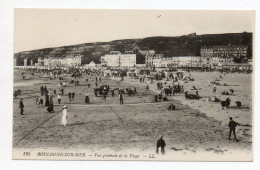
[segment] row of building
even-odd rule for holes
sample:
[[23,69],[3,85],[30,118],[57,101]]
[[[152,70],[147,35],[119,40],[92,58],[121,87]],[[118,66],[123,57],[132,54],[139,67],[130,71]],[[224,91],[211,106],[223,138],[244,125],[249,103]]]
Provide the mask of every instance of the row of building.
[[167,57],[169,56],[164,57],[163,54],[161,54],[147,53],[145,60],[146,67],[187,67],[208,66],[216,66],[221,65],[230,64],[234,63],[234,59],[238,58],[242,61],[247,61],[248,53],[248,46],[246,45],[229,45],[225,46],[217,46],[205,47],[205,46],[200,49],[200,56],[179,56]]
[[168,57],[164,57],[163,54],[156,54],[152,56],[151,55],[147,55],[145,60],[146,62],[146,67],[157,67],[155,68],[162,67],[191,67],[210,66],[214,66],[226,64],[234,63],[232,58],[222,58],[216,57],[208,58],[210,57],[192,56],[178,56]]
[[38,66],[55,67],[66,67],[81,66],[82,62],[82,59],[83,55],[69,54],[63,57],[42,57],[38,58],[38,63],[34,63],[32,59],[26,58],[24,60],[24,66]]
[[200,52],[200,56],[205,57],[211,57],[228,58],[247,58],[248,52],[248,46],[246,45],[228,45],[224,46],[217,46],[205,47],[205,46],[201,48]]
[[[144,51],[140,51],[145,57],[145,66],[148,67],[157,67],[155,68],[164,67],[186,67],[209,66],[215,66],[234,63],[234,58],[239,58],[246,59],[248,56],[248,46],[244,45],[228,45],[226,46],[220,46],[202,47],[200,50],[200,56],[165,56],[162,54],[156,54],[154,50]],[[123,54],[119,51],[111,51],[101,57],[100,62],[101,60],[101,66],[116,67],[137,67],[137,55],[132,51],[125,51]],[[63,57],[52,57],[38,58],[38,63],[33,63],[33,61],[26,58],[24,60],[24,65],[27,66],[29,65],[54,67],[65,66],[71,67],[76,66],[82,66],[82,59],[83,55],[69,54]],[[92,66],[96,63],[91,63]]]

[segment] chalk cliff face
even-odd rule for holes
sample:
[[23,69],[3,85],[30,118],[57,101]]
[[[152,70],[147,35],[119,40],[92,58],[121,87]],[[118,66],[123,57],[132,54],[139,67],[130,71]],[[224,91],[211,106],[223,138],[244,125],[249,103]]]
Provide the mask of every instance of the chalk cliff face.
[[17,65],[23,65],[23,59],[27,57],[33,60],[34,64],[39,57],[62,57],[68,54],[83,54],[82,64],[86,64],[92,61],[96,63],[100,63],[100,57],[111,50],[120,51],[122,52],[131,50],[137,53],[137,64],[141,64],[145,62],[144,58],[145,56],[143,50],[153,50],[166,56],[199,56],[201,46],[226,45],[230,44],[235,45],[249,45],[249,58],[252,58],[252,48],[253,34],[245,32],[243,33],[213,34],[191,36],[165,37],[151,37],[140,39],[131,39],[117,40],[108,42],[104,42],[88,43],[68,46],[40,49],[30,51],[15,53],[14,56],[17,61]]

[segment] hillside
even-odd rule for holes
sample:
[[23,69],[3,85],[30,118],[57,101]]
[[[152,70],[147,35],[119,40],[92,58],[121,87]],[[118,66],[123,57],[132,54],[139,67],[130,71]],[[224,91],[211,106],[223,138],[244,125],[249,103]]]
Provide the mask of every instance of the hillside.
[[165,37],[151,37],[140,39],[130,39],[118,40],[107,42],[103,42],[89,43],[67,46],[52,48],[41,49],[30,51],[15,53],[13,57],[18,58],[17,65],[23,65],[23,59],[27,57],[31,58],[35,63],[39,57],[61,57],[71,53],[76,54],[83,54],[82,64],[86,64],[93,60],[96,64],[100,62],[100,57],[106,53],[112,50],[120,51],[122,52],[130,50],[137,52],[137,63],[144,63],[144,55],[138,52],[138,50],[154,50],[158,53],[162,53],[166,56],[197,56],[200,54],[200,50],[201,46],[224,45],[232,44],[235,45],[249,45],[249,58],[252,58],[252,42],[253,34],[245,32],[243,33],[215,34],[207,34],[203,35],[191,36]]

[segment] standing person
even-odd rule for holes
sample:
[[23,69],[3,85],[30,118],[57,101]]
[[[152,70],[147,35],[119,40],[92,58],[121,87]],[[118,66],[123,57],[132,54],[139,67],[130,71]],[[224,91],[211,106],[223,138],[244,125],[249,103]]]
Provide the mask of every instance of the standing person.
[[20,102],[20,107],[19,105],[20,110],[20,114],[23,115],[25,114],[23,114],[24,108],[23,99],[21,99]]
[[162,98],[162,94],[160,93],[158,96],[159,102],[161,102]]
[[114,96],[114,90],[111,90],[111,94],[113,98]]
[[89,92],[87,91],[85,91],[85,103],[90,103],[89,96]]
[[120,104],[123,104],[123,101],[124,97],[121,91],[119,95]]
[[159,149],[161,146],[161,154],[164,155],[165,153],[164,146],[165,148],[166,144],[164,140],[163,139],[163,135],[161,135],[159,140],[157,142],[156,149],[156,153],[159,154]]
[[41,93],[41,95],[42,97],[44,93],[44,89],[42,85],[40,89]]
[[58,93],[57,97],[59,105],[61,102],[61,93]]
[[35,103],[38,108],[39,105],[39,97],[37,95]]
[[134,93],[137,93],[137,90],[135,86],[134,87]]
[[216,87],[213,88],[213,93],[216,93]]
[[155,102],[158,102],[158,95],[155,95]]
[[71,95],[72,100],[74,101],[75,93],[76,92],[72,92]]
[[46,85],[44,88],[44,93],[46,96],[47,90],[48,92]]
[[53,107],[53,96],[51,95],[49,95],[49,108],[48,106],[47,110],[49,113],[53,113],[54,112]]
[[149,85],[147,83],[146,90],[147,92],[149,89]]
[[96,77],[96,82],[98,82],[98,77]]
[[40,100],[40,107],[43,107],[43,97],[41,95]]
[[236,138],[236,134],[235,129],[237,125],[237,122],[234,121],[232,117],[230,117],[229,126],[228,124],[229,128],[229,140],[231,140],[231,135],[233,131],[234,136],[234,140],[237,141],[238,141]]
[[67,113],[68,115],[67,111],[67,107],[68,106],[64,105],[63,110],[62,121],[61,122],[63,126],[67,126]]
[[64,96],[64,89],[63,88],[60,90],[62,96],[63,94]]
[[69,91],[68,96],[68,97],[71,102],[71,99],[72,93],[70,92]]
[[45,106],[49,106],[49,95],[47,94],[45,94]]

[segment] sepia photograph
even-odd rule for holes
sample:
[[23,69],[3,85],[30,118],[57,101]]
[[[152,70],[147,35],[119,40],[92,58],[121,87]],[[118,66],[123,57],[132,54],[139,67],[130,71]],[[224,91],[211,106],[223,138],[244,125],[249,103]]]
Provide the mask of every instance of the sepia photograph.
[[255,10],[184,10],[106,9],[70,9],[14,8],[13,90],[12,137],[12,159],[17,160],[109,160],[132,161],[253,161],[254,95],[254,62]]

